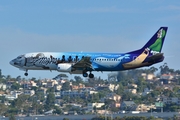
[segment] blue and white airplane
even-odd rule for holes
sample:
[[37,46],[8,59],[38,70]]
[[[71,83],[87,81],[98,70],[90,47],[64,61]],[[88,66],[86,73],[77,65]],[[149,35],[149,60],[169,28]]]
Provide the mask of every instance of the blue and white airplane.
[[95,76],[91,73],[94,71],[121,71],[126,70],[143,67],[146,66],[150,66],[156,63],[162,62],[164,59],[163,53],[161,53],[162,48],[166,34],[168,28],[166,27],[161,27],[145,45],[140,49],[133,51],[125,53],[98,53],[76,52],[37,52],[29,53],[22,55],[19,56],[11,61],[10,60],[10,64],[22,70],[26,71],[24,75],[27,76],[28,74],[28,70],[56,70],[59,72],[68,72],[71,74],[81,74],[85,77],[93,78]]

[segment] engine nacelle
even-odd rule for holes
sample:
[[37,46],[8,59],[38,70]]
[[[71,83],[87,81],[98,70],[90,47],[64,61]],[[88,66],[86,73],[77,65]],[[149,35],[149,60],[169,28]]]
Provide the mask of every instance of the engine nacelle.
[[64,63],[60,63],[59,65],[58,63],[57,70],[57,71],[62,72],[71,72],[72,68],[72,65],[70,64]]

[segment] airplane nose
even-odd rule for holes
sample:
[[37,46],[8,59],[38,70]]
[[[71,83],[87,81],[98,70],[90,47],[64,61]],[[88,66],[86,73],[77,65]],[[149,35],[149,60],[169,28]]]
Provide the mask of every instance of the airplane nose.
[[14,61],[13,63],[12,59],[9,63],[12,65],[14,65]]

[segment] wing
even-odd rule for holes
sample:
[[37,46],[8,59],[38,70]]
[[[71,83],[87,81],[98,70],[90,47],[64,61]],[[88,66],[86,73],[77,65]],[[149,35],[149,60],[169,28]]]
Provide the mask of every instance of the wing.
[[72,67],[77,68],[88,68],[93,69],[92,64],[91,60],[90,62],[91,57],[87,57],[89,56],[82,58],[82,59],[73,65]]

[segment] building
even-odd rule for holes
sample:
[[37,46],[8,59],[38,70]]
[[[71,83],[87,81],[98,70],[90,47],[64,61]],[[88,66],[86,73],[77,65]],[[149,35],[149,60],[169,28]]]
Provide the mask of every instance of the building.
[[16,91],[11,91],[10,94],[6,95],[5,96],[6,99],[10,100],[14,100],[18,98],[18,95],[22,94],[22,92]]
[[92,112],[94,109],[95,108],[93,107],[100,108],[104,105],[106,104],[104,103],[88,103],[88,106],[87,107],[89,112]]
[[166,97],[163,97],[163,103],[166,104],[172,104],[170,103],[180,104],[180,98],[174,97],[168,97],[170,98]]
[[62,85],[55,85],[55,90],[60,91],[62,87]]
[[115,101],[116,102],[120,102],[121,98],[121,96],[114,93],[109,93],[111,94],[106,95],[105,99],[110,99]]
[[154,90],[152,90],[148,88],[144,88],[144,90],[142,94],[144,96],[148,94],[153,91]]
[[4,90],[8,89],[7,88],[6,84],[1,83],[0,85],[0,89]]
[[141,104],[137,106],[136,111],[147,112],[152,109],[156,109],[155,105],[149,105]]
[[160,79],[172,80],[174,77],[173,75],[169,74],[164,74],[162,75],[161,75]]
[[137,90],[135,89],[127,89],[123,90],[126,92],[130,92],[134,94],[138,93],[137,92]]
[[137,108],[136,104],[132,101],[123,101],[120,106],[120,109],[123,110],[132,111],[136,109]]
[[53,86],[58,84],[59,83],[55,80],[48,80],[47,83],[46,87],[47,86],[48,88],[55,87]]
[[35,94],[35,91],[33,90],[25,90],[24,93],[26,95],[30,95],[31,96]]
[[146,80],[154,80],[155,76],[154,74],[150,74],[142,73],[141,76]]
[[95,94],[99,92],[94,91],[80,91],[82,90],[79,91],[75,90],[77,91],[73,90],[75,91],[62,91],[61,93],[61,97],[67,96],[72,97],[86,97],[86,95]]
[[113,91],[118,89],[119,87],[119,85],[111,84],[110,83],[108,87],[109,89],[109,90],[113,92]]

